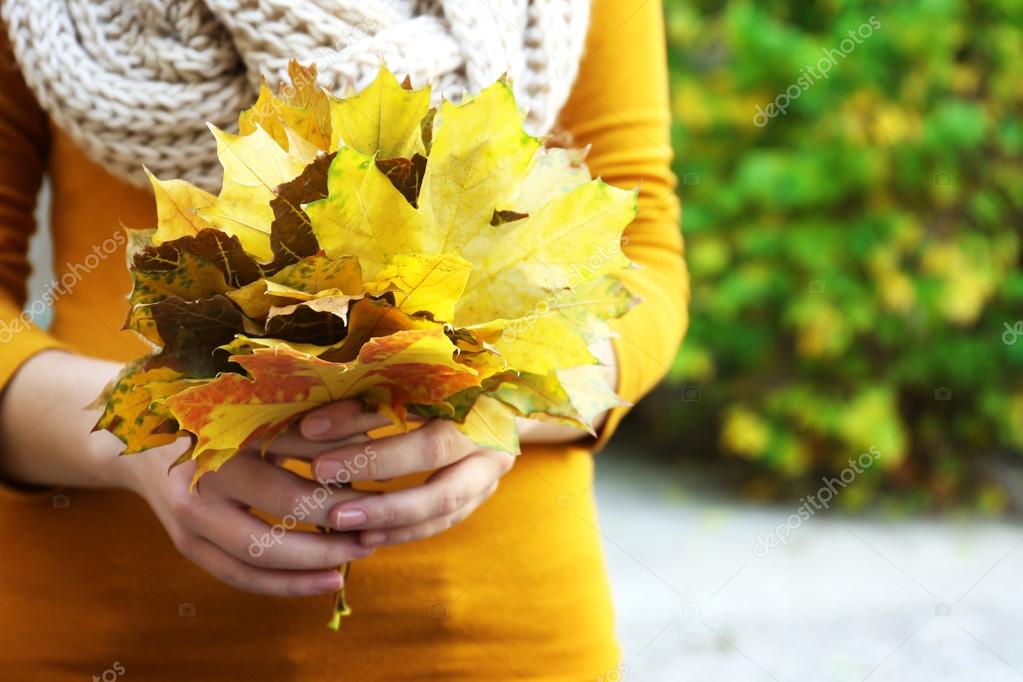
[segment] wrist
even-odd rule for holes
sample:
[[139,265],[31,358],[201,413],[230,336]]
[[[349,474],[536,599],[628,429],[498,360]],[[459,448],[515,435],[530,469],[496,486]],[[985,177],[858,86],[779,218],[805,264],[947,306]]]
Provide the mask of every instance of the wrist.
[[106,432],[91,433],[99,412],[81,408],[94,400],[104,386],[121,368],[118,364],[85,357],[57,350],[45,350],[25,361],[5,388],[0,409],[0,473],[10,480],[32,485],[51,485],[73,487],[122,487],[130,484],[130,469],[125,467],[118,456],[123,447],[118,439]]
[[[102,453],[107,458],[105,463],[101,463],[97,475],[97,485],[107,487],[127,490],[143,496],[153,481],[165,478],[172,464],[191,442],[186,438],[180,438],[172,443],[141,452],[126,455]],[[92,434],[107,436],[116,441],[110,434]],[[118,453],[123,446],[117,441]]]
[[94,432],[88,434],[85,441],[86,445],[85,452],[89,467],[92,468],[95,487],[132,489],[135,484],[132,474],[132,468],[127,460],[131,457],[119,455],[124,446],[111,434],[104,432]]

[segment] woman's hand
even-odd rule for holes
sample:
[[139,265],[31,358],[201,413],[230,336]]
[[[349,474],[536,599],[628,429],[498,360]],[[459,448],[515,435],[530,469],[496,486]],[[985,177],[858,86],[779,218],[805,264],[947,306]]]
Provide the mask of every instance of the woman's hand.
[[[313,454],[314,473],[319,480],[331,480],[342,474],[352,480],[378,480],[427,471],[435,471],[423,485],[345,501],[331,509],[328,518],[331,527],[342,531],[358,531],[359,542],[368,547],[401,543],[433,536],[464,520],[496,491],[500,480],[512,467],[515,457],[506,453],[480,447],[461,434],[450,422],[434,420],[413,431],[372,441],[376,456],[367,462],[357,444],[324,447],[325,443],[344,437],[345,425],[357,419],[367,431],[387,422],[377,415],[358,413],[358,404],[347,400],[311,411],[300,423],[301,438],[296,437],[288,444],[298,453]],[[586,437],[586,433],[569,427],[521,418],[518,423],[520,441],[550,443],[568,442]],[[603,366],[609,386],[617,386],[616,358],[611,343],[605,341],[592,345],[591,350]],[[599,415],[594,421],[594,428],[600,428],[606,415]]]
[[[500,478],[512,468],[515,457],[507,453],[481,448],[459,432],[449,421],[433,420],[410,432],[378,439],[371,442],[376,456],[367,459],[363,453],[364,444],[354,443],[331,449],[314,457],[314,473],[320,481],[330,481],[344,474],[352,480],[382,480],[413,473],[436,470],[424,484],[400,490],[343,501],[330,510],[328,519],[332,528],[345,531],[358,531],[359,542],[366,547],[401,543],[433,536],[464,520],[496,491]],[[353,408],[350,402],[333,403],[312,412],[301,421],[301,434],[311,442],[334,440],[340,438]]]
[[[343,585],[336,566],[370,555],[372,550],[361,545],[351,533],[325,534],[294,529],[295,521],[327,526],[327,508],[340,500],[357,499],[364,494],[332,485],[322,486],[261,458],[257,451],[241,452],[216,472],[203,475],[194,494],[189,491],[195,465],[190,461],[167,471],[182,447],[157,449],[129,456],[137,465],[124,470],[123,485],[139,494],[152,508],[180,553],[221,581],[245,591],[282,596],[299,596],[333,592]],[[250,508],[283,520],[272,526],[249,512]]]
[[[168,474],[168,467],[185,448],[185,440],[138,454],[118,457],[123,445],[107,432],[90,433],[97,413],[83,410],[121,368],[118,364],[57,351],[43,351],[26,361],[4,391],[0,403],[0,477],[25,484],[131,489],[150,505],[179,551],[215,577],[240,589],[274,595],[306,595],[331,592],[339,588],[342,579],[334,566],[371,553],[350,534],[325,534],[288,529],[292,523],[271,526],[248,512],[249,507],[274,516],[328,527],[328,509],[339,500],[353,500],[364,494],[334,485],[324,486],[296,475],[253,452],[242,453],[200,481],[196,496],[188,492],[195,464],[189,462],[176,467]],[[352,414],[352,418],[338,424],[334,431],[338,438],[364,439],[362,432],[382,422],[377,416]],[[288,434],[275,443],[274,451],[311,455],[336,443],[314,443]]]

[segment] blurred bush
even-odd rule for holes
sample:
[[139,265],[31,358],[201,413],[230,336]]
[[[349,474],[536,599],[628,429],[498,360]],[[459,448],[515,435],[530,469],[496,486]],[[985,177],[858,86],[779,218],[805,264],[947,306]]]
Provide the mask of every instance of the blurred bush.
[[900,490],[927,506],[963,501],[999,508],[1005,498],[980,472],[983,459],[1023,451],[1023,108],[1023,1],[924,0],[917,2],[718,2],[666,0],[666,15],[672,79],[676,161],[693,289],[691,330],[661,395],[636,415],[645,430],[690,452],[751,462],[743,468],[777,484],[838,472],[859,454],[875,447],[882,454],[844,501],[861,504],[881,489]]

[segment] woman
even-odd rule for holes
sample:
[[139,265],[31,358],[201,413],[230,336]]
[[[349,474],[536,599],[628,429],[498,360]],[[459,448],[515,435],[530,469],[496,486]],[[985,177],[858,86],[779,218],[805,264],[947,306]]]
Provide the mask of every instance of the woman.
[[[369,17],[331,44],[330,15],[315,14],[335,0],[124,2],[125,12],[110,11],[110,3],[4,1],[10,67],[0,72],[0,456],[0,542],[6,558],[0,564],[0,669],[5,679],[60,680],[130,677],[145,680],[591,680],[611,675],[620,661],[592,493],[594,452],[611,436],[625,409],[605,414],[597,440],[532,422],[522,422],[523,453],[518,459],[476,448],[441,423],[374,441],[370,458],[362,434],[380,424],[348,402],[322,407],[274,445],[276,454],[305,459],[323,477],[344,468],[355,481],[395,478],[381,494],[337,493],[322,509],[311,505],[309,521],[339,530],[330,536],[292,531],[263,546],[269,526],[255,515],[281,518],[317,485],[255,455],[239,457],[188,496],[188,465],[166,472],[182,443],[124,459],[110,434],[89,432],[97,413],[82,410],[126,361],[146,351],[138,341],[122,331],[128,288],[119,225],[155,225],[153,196],[137,183],[139,161],[163,178],[185,175],[202,185],[215,160],[190,127],[208,118],[225,126],[248,101],[255,71],[279,69],[289,50],[313,55],[332,88],[360,80],[383,54],[393,71],[473,90],[508,69],[529,108],[534,133],[567,132],[578,147],[589,145],[590,171],[618,187],[641,187],[639,216],[627,230],[625,252],[637,265],[624,279],[643,302],[618,322],[613,348],[597,348],[624,399],[634,402],[651,388],[667,369],[685,327],[686,282],[670,164],[669,113],[660,3],[641,0],[482,3],[440,2],[336,2],[338,13],[364,11]],[[227,37],[169,57],[157,49],[138,52],[138,69],[160,73],[161,58],[210,78],[154,90],[182,96],[177,124],[173,96],[159,117],[132,104],[133,88],[103,88],[110,36],[138,40],[134,27],[166,24],[168,40],[195,28],[195,16]],[[46,292],[55,317],[48,333],[25,324],[27,253],[36,193],[44,174],[52,181],[52,231],[58,284]],[[354,561],[347,588],[355,613],[336,634],[323,627],[330,594],[342,584],[335,565]],[[55,34],[89,43],[91,63],[75,55],[80,45],[49,45]],[[253,8],[286,5],[279,15],[252,21]],[[302,18],[305,32],[288,34]]]

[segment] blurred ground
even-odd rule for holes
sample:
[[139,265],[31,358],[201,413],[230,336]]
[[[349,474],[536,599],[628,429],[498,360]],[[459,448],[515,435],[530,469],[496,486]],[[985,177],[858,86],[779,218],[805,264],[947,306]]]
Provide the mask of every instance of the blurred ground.
[[704,484],[695,477],[666,476],[622,451],[608,450],[598,456],[597,496],[625,657],[623,679],[645,682],[676,682],[684,680],[873,681],[906,682],[976,680],[995,682],[1023,678],[1023,650],[1018,646],[1023,597],[1015,582],[1023,569],[1023,528],[988,520],[863,520],[822,512],[793,530],[787,542],[758,559],[754,554],[755,534],[766,536],[796,510],[798,499],[789,507],[757,507],[699,492]]

